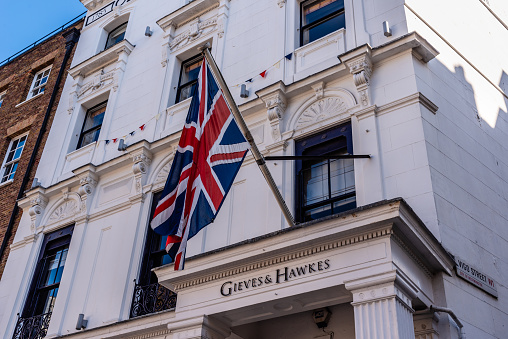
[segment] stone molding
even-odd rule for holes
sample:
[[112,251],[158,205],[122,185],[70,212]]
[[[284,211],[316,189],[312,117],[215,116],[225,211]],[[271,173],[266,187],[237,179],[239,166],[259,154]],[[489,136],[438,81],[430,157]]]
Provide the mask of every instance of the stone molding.
[[230,336],[231,332],[230,328],[221,322],[210,318],[206,315],[193,318],[168,324],[168,328],[173,335],[172,339],[194,339],[198,338],[215,339],[224,339]]
[[130,153],[134,164],[133,163],[132,170],[134,175],[134,179],[135,191],[138,195],[143,193],[144,178],[146,173],[148,172],[148,169],[152,162],[152,154],[147,147],[143,147]]
[[97,70],[101,69],[110,64],[121,59],[120,56],[123,52],[124,53],[129,56],[135,46],[131,44],[128,40],[123,40],[115,45],[103,51],[88,59],[73,67],[69,70],[69,74],[74,80],[79,76],[86,77]]
[[435,313],[418,313],[413,315],[413,320],[415,335],[415,339],[439,339],[438,325],[439,319]]
[[173,28],[177,28],[192,20],[205,13],[213,9],[218,7],[220,2],[219,0],[195,0],[191,1],[179,9],[167,15],[160,19],[156,22],[166,33]]
[[189,23],[189,28],[183,32],[179,34],[173,38],[170,36],[169,48],[171,52],[182,48],[196,40],[202,37],[205,37],[217,30],[217,15],[204,21],[200,21],[199,17],[195,19]]
[[373,70],[373,66],[371,58],[371,54],[370,47],[360,54],[349,59],[342,60],[349,69],[349,72],[353,75],[354,83],[357,89],[360,99],[360,103],[362,107],[367,107],[371,105],[371,99],[369,87],[370,83],[370,79],[372,75]]
[[[287,131],[302,131],[312,127],[316,127],[316,124],[326,124],[326,121],[338,118],[345,114],[349,118],[349,113],[357,104],[355,97],[347,90],[343,88],[326,88],[324,83],[315,83],[312,87],[316,95],[311,97],[298,108],[288,124]],[[315,128],[311,129],[315,132]]]
[[230,269],[223,270],[218,273],[200,277],[196,279],[188,280],[174,285],[174,291],[176,292],[185,288],[192,287],[213,281],[259,269],[264,268],[302,258],[335,249],[346,246],[384,237],[388,237],[392,235],[392,231],[391,227],[384,228],[354,236],[349,237],[336,240],[288,254],[268,259],[258,261],[255,263]]
[[272,136],[274,141],[280,141],[282,132],[281,126],[287,106],[287,100],[284,92],[285,86],[281,85],[272,92],[259,97],[265,104],[267,111],[268,120],[270,124]]

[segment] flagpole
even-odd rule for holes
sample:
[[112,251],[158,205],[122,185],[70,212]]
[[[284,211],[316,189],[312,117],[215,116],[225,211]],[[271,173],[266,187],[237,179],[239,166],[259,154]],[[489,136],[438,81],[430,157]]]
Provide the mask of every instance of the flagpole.
[[208,63],[212,69],[221,88],[227,102],[232,111],[234,117],[246,139],[250,143],[252,153],[256,162],[269,186],[286,220],[290,227],[294,227],[295,223],[290,211],[285,202],[269,170],[263,157],[254,141],[254,139],[243,118],[238,107],[237,106],[213,58],[210,53],[207,45],[204,45],[202,51]]

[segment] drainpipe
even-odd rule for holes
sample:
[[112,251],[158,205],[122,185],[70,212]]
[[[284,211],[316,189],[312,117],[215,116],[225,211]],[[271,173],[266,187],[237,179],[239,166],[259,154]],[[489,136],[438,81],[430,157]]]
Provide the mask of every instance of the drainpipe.
[[[55,102],[57,94],[62,78],[64,74],[65,68],[74,46],[79,39],[80,33],[78,29],[73,28],[63,34],[63,36],[66,40],[66,50],[50,99],[41,127],[25,173],[17,196],[17,200],[22,198],[26,189],[32,169],[34,165],[39,148],[45,133],[50,116],[51,111]],[[0,260],[3,256],[11,235],[15,220],[19,210],[17,201],[16,201],[10,217],[9,223],[0,249]]]
[[459,339],[465,339],[465,334],[463,330],[463,325],[458,318],[451,309],[432,305],[430,307],[430,311],[433,312],[443,312],[449,314],[459,328],[458,333],[459,335]]

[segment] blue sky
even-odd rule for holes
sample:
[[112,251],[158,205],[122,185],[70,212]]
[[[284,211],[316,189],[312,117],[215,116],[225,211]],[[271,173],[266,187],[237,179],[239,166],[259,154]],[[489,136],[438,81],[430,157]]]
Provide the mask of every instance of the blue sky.
[[0,0],[0,62],[61,26],[86,10],[79,0],[8,0]]

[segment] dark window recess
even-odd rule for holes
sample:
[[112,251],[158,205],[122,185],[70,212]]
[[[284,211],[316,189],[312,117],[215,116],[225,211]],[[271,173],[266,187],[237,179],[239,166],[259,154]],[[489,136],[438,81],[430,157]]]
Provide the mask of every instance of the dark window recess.
[[28,338],[32,339],[39,338],[43,338],[46,334],[49,323],[59,288],[60,283],[65,265],[69,246],[74,226],[71,226],[49,234],[45,236],[40,253],[28,296],[22,314],[17,323],[13,338]]
[[[169,309],[176,307],[176,294],[173,292],[158,284],[157,276],[150,270],[172,262],[172,258],[167,254],[165,248],[167,236],[161,236],[155,233],[148,224],[145,245],[139,279],[135,287],[131,309],[131,318],[153,313]],[[150,220],[154,213],[158,201],[162,192],[154,194],[150,214]]]
[[105,49],[107,49],[115,45],[123,40],[124,40],[126,30],[127,26],[127,22],[120,25],[111,31],[108,35],[107,41],[106,44]]
[[301,13],[300,42],[302,46],[318,39],[341,28],[345,28],[345,19],[344,0],[309,0],[301,3]]
[[203,57],[199,55],[185,61],[182,64],[178,86],[176,103],[180,102],[192,96],[193,91],[198,81],[198,78]]
[[[318,160],[300,160],[296,161],[297,192],[296,196],[297,218],[299,222],[304,222],[317,219],[351,209],[356,207],[354,172],[354,159],[334,159]],[[296,155],[330,156],[335,155],[353,154],[351,131],[351,124],[347,123],[296,142]]]
[[79,140],[77,149],[81,148],[98,140],[104,117],[105,111],[106,111],[107,101],[100,104],[91,108],[87,112]]

